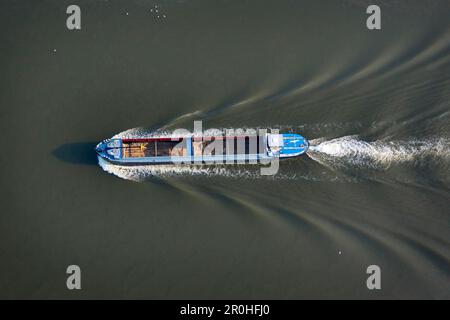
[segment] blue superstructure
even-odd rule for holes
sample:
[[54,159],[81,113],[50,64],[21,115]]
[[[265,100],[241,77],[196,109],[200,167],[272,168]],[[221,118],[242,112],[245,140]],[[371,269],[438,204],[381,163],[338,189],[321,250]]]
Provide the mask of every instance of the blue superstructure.
[[282,134],[284,143],[282,148],[281,149],[280,153],[280,157],[291,157],[300,155],[306,152],[309,146],[309,144],[307,140],[302,136],[297,134]]

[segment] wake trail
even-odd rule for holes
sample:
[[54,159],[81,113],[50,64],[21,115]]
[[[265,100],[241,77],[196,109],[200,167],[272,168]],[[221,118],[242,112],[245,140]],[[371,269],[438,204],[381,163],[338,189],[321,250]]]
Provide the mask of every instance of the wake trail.
[[352,167],[372,169],[387,169],[394,165],[420,166],[429,165],[440,165],[448,166],[450,159],[450,140],[447,138],[439,138],[419,140],[417,139],[390,141],[379,140],[370,142],[358,139],[358,136],[346,136],[329,140],[317,139],[310,141],[311,145],[307,153],[309,157],[318,162],[329,167],[335,168],[340,167]]
[[98,158],[99,164],[102,169],[123,179],[139,182],[154,177],[159,177],[194,176],[219,176],[231,178],[251,178],[255,179],[259,178],[258,171],[254,170],[242,169],[230,166],[226,167],[222,166],[194,165],[174,165],[170,164],[150,165],[128,166],[113,164],[99,157]]

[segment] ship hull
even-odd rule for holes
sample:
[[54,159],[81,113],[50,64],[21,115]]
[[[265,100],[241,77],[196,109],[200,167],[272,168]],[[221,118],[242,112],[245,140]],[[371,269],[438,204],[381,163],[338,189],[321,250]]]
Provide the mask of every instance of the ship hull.
[[202,164],[247,164],[268,163],[272,160],[290,158],[302,155],[307,151],[309,144],[305,138],[297,134],[267,134],[263,136],[243,137],[224,137],[220,136],[214,137],[180,137],[172,138],[162,137],[129,139],[125,138],[109,139],[101,142],[95,147],[98,155],[109,162],[114,164],[134,166],[141,165],[175,164],[179,165]]

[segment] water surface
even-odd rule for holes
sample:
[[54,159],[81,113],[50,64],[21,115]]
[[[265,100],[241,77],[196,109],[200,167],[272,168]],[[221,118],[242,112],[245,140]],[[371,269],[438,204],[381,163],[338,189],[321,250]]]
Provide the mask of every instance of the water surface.
[[[1,68],[0,120],[4,145],[1,156],[0,275],[1,298],[177,298],[186,299],[413,298],[450,298],[449,188],[450,140],[450,6],[448,1],[377,1],[382,9],[382,31],[370,31],[365,27],[367,0],[316,1],[78,1],[82,11],[82,30],[67,31],[65,10],[71,1],[4,1],[0,4]],[[257,166],[123,168],[98,162],[92,148],[96,142],[120,133],[142,135],[182,128],[192,129],[194,120],[202,120],[204,128],[271,128],[303,134],[313,142],[309,155],[282,162],[277,176],[262,177]],[[82,291],[66,290],[66,266],[76,264],[82,268]],[[366,268],[373,263],[382,269],[382,291],[369,291],[366,287]],[[160,18],[153,10],[158,5]]]

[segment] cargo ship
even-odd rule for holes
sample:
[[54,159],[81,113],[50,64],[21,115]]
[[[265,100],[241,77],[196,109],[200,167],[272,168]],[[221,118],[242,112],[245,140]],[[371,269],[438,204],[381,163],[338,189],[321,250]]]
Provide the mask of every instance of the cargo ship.
[[266,133],[261,135],[245,136],[211,136],[207,137],[194,135],[179,137],[124,138],[114,138],[105,140],[99,143],[95,149],[98,155],[111,163],[125,165],[168,164],[203,164],[224,163],[228,164],[237,163],[258,163],[275,159],[289,158],[302,155],[308,150],[309,144],[306,138],[298,134],[288,133],[280,134]]

